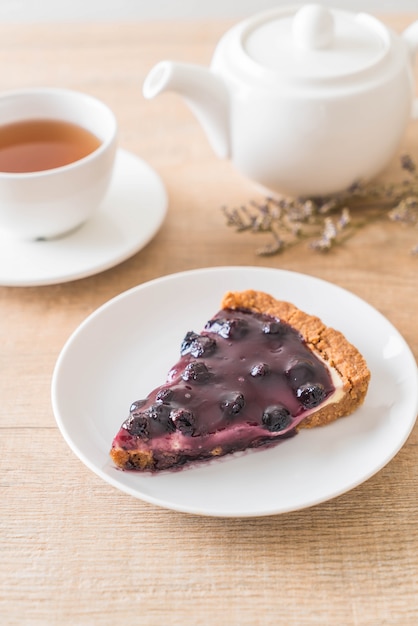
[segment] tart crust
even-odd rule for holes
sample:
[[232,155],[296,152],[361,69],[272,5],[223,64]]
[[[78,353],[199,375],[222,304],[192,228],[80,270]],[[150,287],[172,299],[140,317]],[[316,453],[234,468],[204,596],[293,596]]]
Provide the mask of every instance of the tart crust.
[[[307,314],[288,302],[277,300],[270,295],[260,291],[249,290],[240,292],[227,292],[222,300],[221,309],[244,309],[257,313],[266,314],[288,324],[299,333],[312,352],[324,362],[337,382],[335,394],[330,401],[320,405],[300,422],[295,430],[325,425],[339,418],[353,413],[363,402],[366,395],[370,379],[370,373],[365,360],[358,350],[338,331],[325,325],[318,317]],[[156,466],[151,442],[145,445],[141,441],[136,449],[126,449],[118,445],[115,438],[110,454],[114,463],[121,469],[156,470]],[[193,458],[185,458],[177,443],[172,450],[167,452],[163,470],[186,463],[193,462]],[[226,454],[220,445],[214,445],[207,458]]]

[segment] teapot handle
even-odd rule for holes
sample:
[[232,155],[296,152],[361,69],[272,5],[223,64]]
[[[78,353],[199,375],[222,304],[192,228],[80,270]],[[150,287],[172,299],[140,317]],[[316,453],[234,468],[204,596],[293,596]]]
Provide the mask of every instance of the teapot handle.
[[[406,43],[408,50],[409,50],[411,63],[414,64],[418,53],[418,20],[417,20],[405,29],[402,34],[402,37]],[[415,120],[418,118],[418,98],[415,98],[413,102],[412,111],[412,116]]]

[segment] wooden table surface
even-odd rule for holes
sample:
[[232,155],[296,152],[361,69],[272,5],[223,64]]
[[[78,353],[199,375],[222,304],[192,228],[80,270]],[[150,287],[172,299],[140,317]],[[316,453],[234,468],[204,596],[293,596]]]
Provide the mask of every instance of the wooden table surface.
[[[162,176],[169,196],[168,216],[154,240],[127,261],[103,273],[70,283],[39,287],[0,287],[1,513],[0,624],[5,625],[225,625],[411,625],[418,625],[418,428],[414,430],[403,448],[385,468],[359,487],[331,501],[301,511],[264,518],[228,519],[199,517],[159,508],[120,492],[97,477],[70,451],[55,423],[50,400],[51,375],[57,358],[67,338],[93,310],[120,292],[156,277],[193,268],[229,265],[267,266],[305,273],[335,283],[365,299],[395,325],[418,357],[418,257],[409,253],[418,240],[418,229],[381,220],[366,226],[344,244],[328,254],[315,253],[304,242],[278,256],[262,257],[255,252],[265,239],[252,234],[238,234],[226,225],[220,206],[238,206],[255,197],[255,189],[228,164],[215,158],[192,114],[180,98],[170,93],[150,102],[143,100],[140,87],[149,68],[160,59],[171,58],[208,64],[217,41],[230,23],[0,25],[1,89],[46,85],[75,88],[102,98],[114,109],[120,124],[120,145],[142,157]],[[416,122],[411,124],[401,148],[418,157],[418,127]],[[387,16],[382,18],[400,32],[415,16]],[[395,159],[385,176],[394,176],[399,160]]]

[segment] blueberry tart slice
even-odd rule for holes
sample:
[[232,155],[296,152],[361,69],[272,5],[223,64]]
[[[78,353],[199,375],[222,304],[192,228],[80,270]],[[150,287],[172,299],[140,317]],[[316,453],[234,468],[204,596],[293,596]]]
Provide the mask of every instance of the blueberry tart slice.
[[262,292],[250,290],[242,292],[230,292],[225,295],[219,312],[209,320],[201,332],[187,331],[180,347],[180,358],[169,372],[165,382],[149,393],[147,397],[133,402],[128,415],[114,439],[110,455],[116,465],[122,469],[149,471],[172,469],[191,463],[251,448],[271,445],[295,434],[299,429],[323,425],[351,413],[361,405],[367,392],[370,376],[366,362],[357,349],[339,332],[327,326],[318,318],[303,312],[290,303],[279,301]]

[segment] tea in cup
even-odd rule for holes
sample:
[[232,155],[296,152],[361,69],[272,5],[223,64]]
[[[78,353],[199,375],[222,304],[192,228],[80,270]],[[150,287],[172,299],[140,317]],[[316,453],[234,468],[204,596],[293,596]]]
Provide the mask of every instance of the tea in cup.
[[53,238],[68,233],[88,220],[98,208],[108,189],[113,170],[117,140],[117,122],[113,113],[104,103],[89,95],[71,90],[51,88],[36,88],[0,94],[0,230],[18,238],[28,240]]

